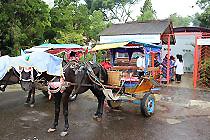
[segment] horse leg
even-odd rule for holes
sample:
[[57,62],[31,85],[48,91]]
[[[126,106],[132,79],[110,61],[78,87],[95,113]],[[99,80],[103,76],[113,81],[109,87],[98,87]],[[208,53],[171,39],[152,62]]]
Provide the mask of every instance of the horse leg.
[[63,133],[62,131],[60,134],[62,136],[66,136],[68,133],[69,126],[68,119],[68,107],[69,97],[72,92],[72,91],[74,87],[70,87],[65,91],[69,91],[64,93],[63,94],[62,100],[63,102],[63,113],[65,122],[64,127]]
[[7,84],[5,84],[2,89],[0,86],[0,89],[3,93],[4,92],[7,86]]
[[28,96],[25,103],[27,105],[30,101],[32,92],[32,88],[28,93]]
[[48,129],[48,132],[52,132],[56,131],[56,128],[58,124],[60,110],[60,106],[62,95],[62,93],[58,92],[60,93],[55,93],[54,96],[55,112],[54,122],[52,127]]
[[101,121],[102,116],[103,112],[103,108],[104,104],[105,96],[103,93],[103,91],[93,88],[91,89],[90,89],[97,98],[98,100],[98,105],[97,110],[93,118],[97,120],[97,121]]
[[30,107],[34,107],[35,101],[35,88],[34,86],[31,90],[32,97],[32,101]]

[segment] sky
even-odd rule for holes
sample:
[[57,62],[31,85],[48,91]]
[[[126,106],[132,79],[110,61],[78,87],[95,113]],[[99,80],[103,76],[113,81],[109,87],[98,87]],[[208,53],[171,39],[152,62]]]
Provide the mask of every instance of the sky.
[[[156,11],[157,17],[159,19],[164,19],[168,18],[170,14],[176,13],[181,16],[185,17],[189,15],[191,16],[197,12],[201,12],[200,8],[196,5],[195,4],[197,0],[151,0],[152,2],[153,9]],[[140,15],[140,7],[142,7],[144,3],[145,0],[141,0],[140,2],[133,7],[133,11],[132,16],[134,18],[136,18],[136,16]],[[51,6],[53,5],[53,1],[55,0],[42,0],[44,1]]]

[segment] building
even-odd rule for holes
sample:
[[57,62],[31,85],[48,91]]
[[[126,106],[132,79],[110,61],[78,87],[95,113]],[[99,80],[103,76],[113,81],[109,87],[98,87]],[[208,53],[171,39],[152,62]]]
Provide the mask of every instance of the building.
[[[168,41],[167,34],[172,34],[173,32],[173,26],[171,21],[167,20],[152,20],[154,21],[150,21],[141,23],[135,22],[131,22],[120,24],[114,24],[109,28],[105,29],[102,33],[98,34],[100,35],[100,43],[120,42],[129,41],[143,42],[147,43],[160,44],[167,44],[167,39]],[[175,39],[172,35],[171,44],[173,44],[175,43]]]
[[[153,21],[141,22],[142,23],[136,22],[131,22],[120,24],[114,24],[109,28],[105,29],[102,33],[99,34],[100,38],[100,43],[105,43],[124,42],[129,42],[133,41],[136,42],[149,43],[159,45],[161,46],[168,43],[168,34],[172,34],[173,32],[173,25],[171,21],[169,20],[151,20]],[[127,54],[122,54],[118,53],[117,52],[116,57],[119,61],[125,61],[127,60],[122,60],[123,58],[128,57]],[[175,37],[171,35],[170,44],[175,44]],[[139,54],[133,54],[133,56],[137,55]]]
[[[191,72],[193,71],[194,63],[194,50],[195,42],[196,38],[195,37],[196,35],[200,36],[206,33],[210,33],[210,29],[199,27],[179,27],[173,29],[176,40],[176,41],[175,45],[170,45],[171,51],[171,55],[175,56],[175,58],[177,54],[181,54],[183,56],[184,62],[184,72]],[[162,52],[162,60],[167,52],[167,45],[163,45]]]

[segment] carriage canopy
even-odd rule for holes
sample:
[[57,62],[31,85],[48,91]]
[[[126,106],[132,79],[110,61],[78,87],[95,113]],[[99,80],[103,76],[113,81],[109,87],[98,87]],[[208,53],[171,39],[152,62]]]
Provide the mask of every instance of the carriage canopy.
[[163,46],[150,43],[140,42],[133,41],[130,41],[126,42],[115,42],[103,44],[97,44],[93,49],[92,47],[92,51],[103,50],[110,50],[110,51],[112,55],[112,60],[114,63],[115,57],[116,52],[124,53],[128,53],[129,60],[131,60],[133,52],[140,52],[145,54],[145,58],[146,64],[147,65],[149,57],[149,55],[151,52],[154,53],[160,53],[162,47]]

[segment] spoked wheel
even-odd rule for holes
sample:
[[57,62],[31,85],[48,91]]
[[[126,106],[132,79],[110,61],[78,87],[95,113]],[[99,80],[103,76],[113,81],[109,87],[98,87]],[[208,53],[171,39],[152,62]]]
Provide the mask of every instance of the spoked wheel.
[[141,108],[140,106],[142,114],[147,117],[151,117],[154,113],[155,105],[155,99],[154,94],[148,93],[146,93],[141,101]]
[[117,100],[107,100],[108,106],[113,109],[119,109],[120,105],[121,105],[121,101]]
[[75,101],[77,98],[78,94],[71,94],[69,97],[69,101]]

